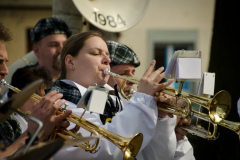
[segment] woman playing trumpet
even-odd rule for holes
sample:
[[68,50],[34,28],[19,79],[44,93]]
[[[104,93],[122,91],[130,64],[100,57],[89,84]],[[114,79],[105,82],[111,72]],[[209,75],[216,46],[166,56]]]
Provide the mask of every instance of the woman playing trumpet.
[[[80,114],[85,110],[81,108],[76,108],[76,105],[86,91],[88,87],[94,84],[98,86],[103,86],[108,82],[109,76],[104,74],[104,69],[110,69],[110,60],[107,45],[102,36],[98,32],[90,31],[74,35],[67,40],[61,53],[61,65],[62,71],[60,80],[56,81],[53,86],[49,88],[46,92],[53,90],[56,90],[63,94],[63,98],[67,101],[68,106],[66,107],[72,109],[73,113]],[[158,111],[154,97],[154,93],[162,91],[160,90],[171,83],[159,84],[159,83],[163,78],[163,68],[160,68],[151,73],[156,62],[152,60],[152,62],[142,77],[139,84],[137,92],[133,94],[126,107],[122,110],[113,105],[111,97],[108,101],[111,105],[106,105],[104,112],[104,114],[90,113],[87,111],[83,116],[83,118],[96,124],[109,131],[124,137],[131,137],[138,133],[143,133],[143,142],[139,153],[146,147],[153,137],[158,117]],[[113,159],[123,159],[123,154],[114,144],[104,138],[100,138],[100,143],[101,148],[94,154],[89,153],[80,148],[70,148],[62,150],[55,155],[54,159]],[[144,159],[140,154],[135,158],[140,159]],[[83,135],[86,133],[80,131]]]

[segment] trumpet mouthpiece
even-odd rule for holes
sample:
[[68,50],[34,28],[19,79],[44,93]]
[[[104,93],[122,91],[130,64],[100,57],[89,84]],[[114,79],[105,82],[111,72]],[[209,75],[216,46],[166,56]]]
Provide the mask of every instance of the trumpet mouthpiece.
[[113,73],[108,70],[110,69],[105,69],[104,72],[105,75],[113,75],[114,77],[114,74]]
[[3,79],[0,81],[0,85],[5,86],[7,82]]
[[105,75],[110,75],[110,73],[109,69],[105,69],[104,72]]
[[108,70],[110,69],[105,69],[104,72],[104,74],[108,75],[110,71]]

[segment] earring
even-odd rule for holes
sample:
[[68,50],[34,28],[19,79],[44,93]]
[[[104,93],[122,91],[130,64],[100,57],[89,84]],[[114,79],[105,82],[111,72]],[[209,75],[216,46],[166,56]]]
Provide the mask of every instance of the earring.
[[73,65],[71,65],[70,68],[73,69]]

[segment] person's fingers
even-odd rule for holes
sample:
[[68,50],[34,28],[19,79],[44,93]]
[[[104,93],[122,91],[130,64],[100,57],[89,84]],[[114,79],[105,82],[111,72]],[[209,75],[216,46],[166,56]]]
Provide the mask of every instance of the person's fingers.
[[50,104],[48,104],[50,108],[49,111],[50,116],[51,114],[55,114],[56,110],[58,110],[58,108],[59,108],[63,105],[64,105],[66,101],[64,100],[66,99],[62,99],[58,101],[54,104],[54,103],[56,100],[55,99],[52,101],[47,102]]
[[41,101],[45,101],[49,99],[53,96],[57,94],[57,92],[58,91],[54,90],[48,93],[48,94],[43,97],[42,97]]
[[177,103],[177,98],[175,97],[171,97],[173,104],[176,105]]
[[154,96],[156,97],[160,96],[160,92],[155,92]]
[[[167,103],[171,105],[173,104],[173,103],[172,99],[167,97],[168,98],[163,99],[165,100],[165,103]],[[163,100],[163,102],[164,102],[164,101]]]
[[155,101],[161,101],[161,98],[164,99],[166,98],[165,95],[166,94],[158,91],[154,93],[154,97]]
[[191,119],[189,118],[180,118],[179,123],[180,125],[180,123],[186,126],[190,125],[191,123]]
[[62,121],[64,120],[71,115],[72,111],[70,110],[66,110],[65,112],[56,116],[55,119],[56,124],[57,124]]
[[77,133],[80,128],[80,126],[76,125],[75,125],[75,127],[69,130],[72,131],[70,132]]
[[49,106],[50,108],[56,101],[57,100],[61,98],[62,98],[63,95],[61,94],[57,94],[57,92],[55,91],[53,91],[47,94],[47,95],[42,98],[39,104],[40,105],[42,109],[47,110],[49,110]]
[[151,73],[156,63],[156,62],[157,61],[153,60],[150,65],[145,72],[142,77],[143,79],[147,79]]
[[169,80],[165,82],[160,84],[160,88],[161,86],[160,90],[161,90],[167,87],[172,84],[174,80],[172,79]]
[[161,67],[159,68],[151,74],[148,78],[149,79],[156,83],[159,83],[164,77],[164,73],[162,73],[164,69],[164,67]]
[[45,111],[46,115],[50,115],[48,116],[55,114],[56,110],[62,105],[65,103],[65,100],[64,100],[59,99],[63,97],[63,96],[62,94],[56,94],[54,95],[48,99],[47,98],[42,108]]
[[176,98],[165,93],[161,92],[156,92],[154,96],[154,99],[159,101],[162,102],[173,104],[177,103],[176,102]]
[[184,139],[184,138],[188,133],[185,129],[184,131],[184,127],[180,125],[177,125],[175,128],[176,138],[177,136],[177,141]]
[[161,102],[157,101],[158,111],[158,117],[163,118],[167,116],[171,118],[175,117],[174,116],[171,112],[170,114],[170,110],[167,108],[169,107],[168,104]]
[[177,141],[183,140],[185,136],[180,134],[176,132],[176,137]]
[[49,110],[49,106],[51,109],[53,105],[55,107],[55,109],[59,108],[58,104],[57,106],[56,104],[55,106],[52,104],[57,103],[56,101],[61,99],[63,96],[63,94],[59,93],[60,94],[56,94],[49,99],[46,103],[48,104],[48,106],[46,105],[44,106],[48,107]]
[[182,107],[186,102],[186,100],[182,99],[180,99],[180,101],[179,99],[177,103],[178,107]]
[[167,98],[163,96],[156,96],[156,93],[154,96],[154,100],[157,101],[161,102],[165,102]]
[[[173,82],[173,80],[169,80],[169,81],[162,83],[161,83],[157,85],[156,86],[156,91],[158,91],[158,92],[162,90],[168,86]],[[155,94],[155,93],[154,92],[154,94]]]
[[59,93],[55,95],[50,98],[51,102],[54,102],[55,104],[55,102],[63,97],[63,94],[61,93]]
[[171,119],[172,118],[175,116],[171,113],[168,113],[168,115]]
[[56,127],[67,128],[70,124],[70,122],[66,120],[62,120],[64,121],[60,121],[60,122],[56,124]]
[[48,93],[48,94],[43,97],[42,98],[39,102],[34,108],[36,109],[41,108],[43,108],[44,105],[48,99],[49,99],[56,94],[57,94],[57,90],[56,92],[55,90]]
[[183,136],[187,135],[188,132],[179,126],[178,125],[175,129],[175,132]]
[[181,118],[180,116],[177,116],[176,126],[177,126]]
[[158,109],[158,117],[161,118],[165,118],[167,115],[167,113]]
[[166,94],[162,92],[158,92],[160,93],[160,96],[165,96]]
[[171,118],[173,118],[174,117],[172,113],[168,113],[167,111],[162,111],[159,107],[158,112],[158,116],[159,118],[163,118],[167,116]]

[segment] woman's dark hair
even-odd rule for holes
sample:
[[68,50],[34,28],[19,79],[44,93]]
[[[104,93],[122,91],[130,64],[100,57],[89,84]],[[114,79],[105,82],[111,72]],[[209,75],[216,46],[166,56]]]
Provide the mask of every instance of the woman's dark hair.
[[[20,68],[15,71],[12,76],[11,83],[12,86],[17,88],[21,90],[28,85],[33,82],[42,78],[43,82],[39,90],[43,88],[43,87],[47,87],[46,88],[51,86],[53,82],[50,74],[47,69],[43,68],[44,67],[32,66],[27,66]],[[9,99],[13,95],[14,91],[10,90],[9,89],[8,95]]]
[[69,38],[68,39],[65,43],[61,52],[61,74],[60,79],[64,79],[66,78],[66,74],[65,57],[68,55],[70,55],[74,57],[78,55],[79,52],[82,48],[83,47],[86,40],[94,36],[97,36],[101,38],[106,42],[101,33],[96,31],[89,31],[87,32],[79,33],[74,35]]

